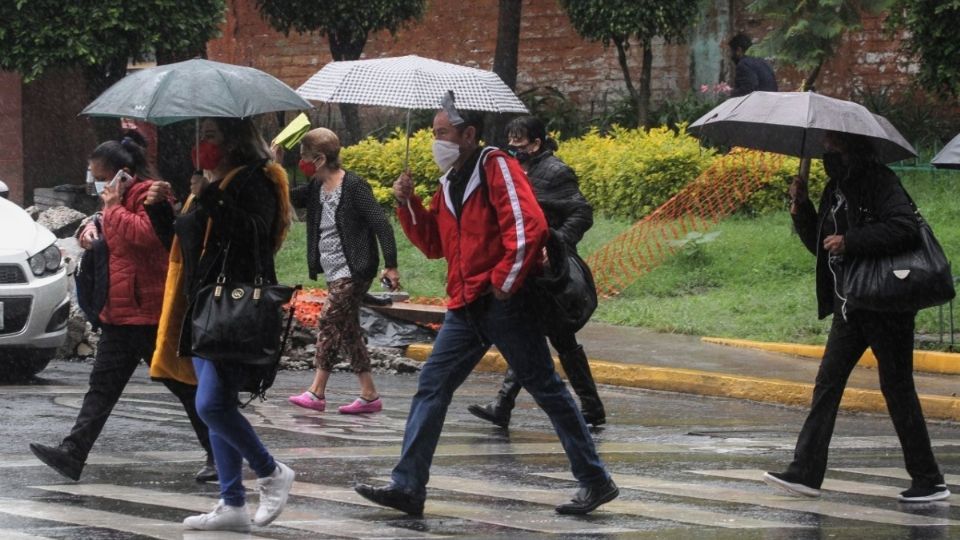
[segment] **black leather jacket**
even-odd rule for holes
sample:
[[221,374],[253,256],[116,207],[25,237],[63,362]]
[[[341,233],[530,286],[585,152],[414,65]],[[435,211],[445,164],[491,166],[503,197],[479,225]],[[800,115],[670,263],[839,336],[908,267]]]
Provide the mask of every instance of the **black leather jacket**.
[[580,191],[577,177],[572,169],[550,151],[545,151],[531,158],[527,170],[527,175],[534,189],[536,197],[546,217],[552,233],[562,239],[571,249],[576,250],[576,246],[593,223],[593,208]]

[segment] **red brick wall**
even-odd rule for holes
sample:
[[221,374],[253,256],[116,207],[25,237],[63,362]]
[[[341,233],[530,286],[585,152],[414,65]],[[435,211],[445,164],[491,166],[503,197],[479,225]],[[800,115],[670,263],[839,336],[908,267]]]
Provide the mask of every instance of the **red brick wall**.
[[[540,86],[554,86],[587,109],[624,92],[624,84],[614,48],[604,49],[600,43],[587,42],[577,35],[556,0],[523,0],[518,78],[518,91]],[[430,0],[425,18],[392,36],[385,32],[372,35],[364,51],[364,58],[414,54],[491,70],[495,46],[497,0]],[[269,71],[295,88],[331,60],[325,38],[292,33],[288,38],[274,31],[260,18],[252,0],[230,0],[223,37],[208,43],[208,53],[212,59],[257,67]],[[902,88],[909,84],[912,67],[901,64],[899,39],[888,36],[882,26],[883,17],[866,17],[863,31],[847,35],[839,54],[824,66],[818,86],[819,92],[839,97],[850,97],[854,88],[889,86]],[[692,88],[690,47],[686,45],[666,45],[658,41],[654,43],[653,101],[671,97]],[[763,38],[770,25],[744,9],[745,0],[730,0],[733,28],[746,31],[756,39]],[[777,67],[782,90],[797,90],[803,75],[785,67]],[[641,49],[634,45],[629,51],[629,62],[635,82],[639,79]]]
[[[518,91],[539,86],[554,86],[581,103],[602,102],[604,93],[624,91],[624,84],[614,48],[604,49],[601,44],[586,42],[577,35],[556,0],[523,0],[520,50],[518,66]],[[364,51],[363,59],[413,54],[485,69],[492,69],[496,35],[497,0],[492,0],[430,0],[423,20],[391,36],[387,31],[371,35]],[[253,0],[230,0],[222,37],[207,44],[210,59],[256,67],[269,72],[295,88],[331,60],[326,39],[316,36],[291,34],[288,38],[272,30],[255,9]],[[658,47],[654,65],[657,75],[653,84],[655,98],[688,84],[689,79],[685,47]],[[628,53],[635,78],[639,76],[641,49],[633,46]]]
[[22,104],[21,81],[19,74],[4,71],[0,71],[0,178],[8,187],[10,191],[10,199],[19,204],[23,204],[23,159],[22,136]]

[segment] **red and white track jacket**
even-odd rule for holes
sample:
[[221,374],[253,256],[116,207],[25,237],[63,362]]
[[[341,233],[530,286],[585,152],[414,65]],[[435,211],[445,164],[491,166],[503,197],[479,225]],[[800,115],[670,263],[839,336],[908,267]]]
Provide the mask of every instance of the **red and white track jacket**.
[[448,266],[447,275],[448,309],[455,309],[469,304],[490,290],[491,285],[509,294],[518,291],[528,273],[539,265],[541,251],[549,232],[546,220],[527,178],[517,161],[499,149],[488,147],[483,150],[466,188],[461,217],[456,216],[449,195],[449,183],[446,173],[440,180],[441,187],[433,196],[428,211],[417,196],[411,197],[411,211],[404,205],[397,209],[398,218],[406,235],[428,258],[446,258]]

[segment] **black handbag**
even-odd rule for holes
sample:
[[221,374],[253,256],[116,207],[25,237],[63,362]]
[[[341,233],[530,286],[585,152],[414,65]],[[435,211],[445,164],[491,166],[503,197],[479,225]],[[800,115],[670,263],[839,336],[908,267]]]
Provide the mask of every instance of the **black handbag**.
[[954,281],[950,264],[928,223],[922,218],[911,198],[910,203],[918,220],[921,240],[916,248],[899,254],[879,257],[850,257],[844,266],[843,287],[847,305],[854,309],[884,312],[910,312],[943,304],[955,298]]
[[233,281],[228,276],[227,265],[230,243],[224,248],[222,268],[215,282],[201,288],[196,295],[191,318],[192,342],[192,353],[200,357],[221,362],[263,366],[267,366],[279,361],[281,349],[283,328],[283,306],[289,302],[295,290],[291,286],[264,284],[258,246],[256,227],[254,235],[254,259],[256,274],[253,283]]
[[548,258],[550,263],[541,275],[529,277],[524,290],[528,311],[538,314],[535,318],[540,329],[546,335],[557,335],[577,332],[587,323],[598,305],[597,291],[590,268],[574,250],[568,248],[564,242],[552,235],[547,243]]

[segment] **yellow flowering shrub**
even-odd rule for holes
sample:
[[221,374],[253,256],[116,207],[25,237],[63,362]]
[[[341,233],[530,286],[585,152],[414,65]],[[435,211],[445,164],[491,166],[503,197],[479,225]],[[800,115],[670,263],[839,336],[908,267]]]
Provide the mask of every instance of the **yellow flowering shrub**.
[[687,184],[695,179],[715,158],[714,151],[700,147],[698,140],[687,134],[682,126],[677,133],[665,127],[646,130],[615,127],[608,135],[602,135],[595,129],[581,137],[561,142],[557,155],[574,169],[579,178],[581,190],[594,207],[594,211],[604,216],[635,220],[647,214],[665,202]]
[[[344,167],[364,178],[371,184],[375,196],[380,204],[390,207],[393,203],[392,185],[403,169],[406,150],[406,136],[404,130],[397,128],[387,139],[381,142],[372,136],[356,144],[342,149],[341,158]],[[430,130],[423,129],[411,135],[408,166],[413,176],[416,194],[425,199],[435,191],[441,173],[433,161],[431,146],[434,139]]]

